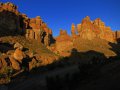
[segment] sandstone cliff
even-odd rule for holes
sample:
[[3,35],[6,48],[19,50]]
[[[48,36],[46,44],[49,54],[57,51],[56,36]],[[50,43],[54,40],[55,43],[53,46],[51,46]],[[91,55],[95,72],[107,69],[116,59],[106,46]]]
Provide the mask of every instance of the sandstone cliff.
[[110,27],[105,26],[105,23],[100,20],[102,19],[98,18],[96,20],[92,21],[91,21],[89,16],[85,17],[82,21],[82,23],[77,25],[78,36],[84,39],[92,40],[93,39],[98,38],[106,40],[110,42],[115,42],[116,41],[115,36],[115,32],[112,31]]
[[52,34],[52,30],[49,28],[48,28],[47,24],[43,22],[41,18],[38,15],[36,18],[32,18],[26,17],[28,16],[19,12],[17,6],[16,6],[13,4],[9,2],[6,3],[0,3],[0,30],[1,34],[0,32],[0,37],[4,36],[8,36],[9,34],[9,36],[18,35],[22,35],[26,36],[27,39],[31,39],[38,40],[38,41],[43,43],[47,46],[49,46],[53,39]]
[[[93,49],[100,52],[105,53],[106,56],[110,56],[115,55],[112,51],[110,51],[108,47],[110,47],[109,44],[105,44],[109,42],[111,43],[115,43],[120,41],[120,31],[112,31],[110,27],[106,26],[104,22],[99,18],[98,18],[93,21],[91,21],[89,16],[88,16],[84,18],[80,24],[79,25],[78,23],[76,27],[75,24],[72,23],[71,28],[71,36],[67,34],[68,33],[64,30],[60,30],[60,34],[57,38],[56,36],[56,42],[55,46],[56,52],[57,52],[61,53],[59,54],[64,56],[66,55],[70,55],[66,53],[69,52],[71,52],[72,49],[75,48],[78,50],[82,50],[84,51],[89,50],[93,50]],[[86,40],[86,44],[85,42]],[[104,50],[103,48],[104,46]],[[98,44],[100,45],[97,45]]]

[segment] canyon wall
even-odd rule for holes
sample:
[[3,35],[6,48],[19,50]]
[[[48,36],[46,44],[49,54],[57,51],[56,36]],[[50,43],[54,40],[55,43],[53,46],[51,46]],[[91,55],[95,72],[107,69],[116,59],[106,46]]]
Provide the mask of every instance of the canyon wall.
[[15,5],[9,2],[5,3],[0,3],[0,30],[1,34],[0,32],[0,37],[7,36],[22,35],[23,35],[28,39],[38,40],[38,41],[43,43],[47,46],[49,46],[52,41],[50,40],[53,40],[52,34],[52,30],[48,27],[46,23],[44,22],[43,21],[40,17],[41,16],[34,17],[36,18],[32,18],[26,17],[28,16],[24,14],[19,12],[18,9],[19,8]]

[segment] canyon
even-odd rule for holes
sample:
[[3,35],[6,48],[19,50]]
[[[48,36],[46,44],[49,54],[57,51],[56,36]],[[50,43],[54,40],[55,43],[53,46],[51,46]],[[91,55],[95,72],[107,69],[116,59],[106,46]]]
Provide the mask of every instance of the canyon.
[[[73,22],[71,25],[71,35],[68,34],[66,30],[61,29],[59,35],[56,37],[54,37],[52,29],[48,27],[48,25],[44,22],[40,16],[36,16],[35,18],[30,18],[25,14],[22,13],[18,11],[18,7],[12,3],[9,2],[5,3],[0,2],[0,78],[0,84],[7,84],[11,81],[7,79],[14,78],[21,74],[21,72],[34,72],[34,69],[44,67],[46,71],[50,66],[51,68],[49,69],[60,67],[68,66],[72,67],[72,65],[76,67],[73,68],[79,68],[78,66],[82,64],[90,64],[94,65],[94,63],[100,63],[104,64],[109,63],[108,61],[113,62],[111,61],[115,58],[116,60],[120,58],[119,53],[120,55],[120,30],[115,31],[113,30],[108,26],[106,26],[104,22],[99,18],[96,19],[92,21],[89,16],[86,16],[80,23],[76,25]],[[57,71],[55,72],[60,72],[65,71],[60,69],[62,71]],[[35,79],[38,78],[39,80],[39,78],[38,74]],[[73,72],[69,72],[67,73],[71,73]],[[38,83],[37,80],[36,83]]]

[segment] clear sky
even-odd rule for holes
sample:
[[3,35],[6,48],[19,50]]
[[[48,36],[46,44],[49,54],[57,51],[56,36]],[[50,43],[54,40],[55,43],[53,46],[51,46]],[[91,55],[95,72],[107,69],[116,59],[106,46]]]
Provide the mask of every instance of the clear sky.
[[100,18],[105,22],[107,26],[111,26],[112,30],[120,30],[120,0],[0,0],[0,2],[11,2],[15,4],[19,7],[19,11],[23,13],[27,14],[28,17],[32,18],[40,15],[44,22],[48,23],[47,24],[53,31],[54,36],[56,36],[59,34],[59,30],[62,29],[67,30],[70,35],[71,24],[73,23],[77,24],[82,22],[81,21],[84,17],[89,16],[91,17],[91,20],[93,20],[99,17]]

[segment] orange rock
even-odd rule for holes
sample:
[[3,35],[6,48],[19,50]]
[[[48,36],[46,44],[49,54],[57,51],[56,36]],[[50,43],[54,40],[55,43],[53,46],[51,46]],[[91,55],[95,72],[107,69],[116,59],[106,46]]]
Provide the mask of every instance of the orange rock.
[[14,47],[15,49],[18,48],[21,50],[23,50],[23,46],[19,43],[18,42],[14,44]]
[[31,70],[37,66],[37,62],[35,58],[34,57],[30,63],[29,61],[29,70]]
[[115,42],[115,35],[113,31],[112,31],[110,27],[105,26],[105,23],[101,21],[101,19],[99,18],[95,19],[97,20],[91,21],[89,16],[88,16],[82,20],[82,23],[77,25],[77,30],[79,37],[82,37],[80,38],[91,40],[95,38],[98,38],[106,40],[110,42]]
[[[6,3],[0,3],[0,18],[1,16],[0,21],[3,21],[1,22],[0,22],[0,26],[3,26],[1,27],[0,28],[0,37],[5,36],[9,36],[18,34],[22,35],[21,34],[23,35],[24,33],[27,39],[39,40],[38,41],[43,43],[46,44],[46,42],[49,42],[49,46],[52,41],[51,40],[53,39],[52,36],[52,30],[50,29],[49,28],[45,22],[44,23],[40,16],[38,16],[34,18],[28,18],[26,14],[23,14],[19,12],[17,6],[9,2]],[[51,37],[47,37],[50,35]],[[45,39],[48,38],[50,39]],[[46,41],[45,43],[43,42]],[[6,31],[7,29],[7,33]],[[47,35],[48,33],[49,35]]]
[[68,35],[66,30],[60,30],[60,35],[54,39],[59,42],[64,41],[71,41],[71,37]]
[[0,57],[1,67],[7,67],[8,66],[8,62],[5,60],[8,58],[7,55],[3,55]]
[[19,62],[22,63],[23,58],[25,58],[25,56],[24,51],[23,53],[20,49],[16,49],[13,55],[14,59],[15,59]]
[[71,29],[71,33],[73,37],[76,36],[76,28],[74,24],[72,24]]
[[20,65],[14,58],[10,56],[9,58],[12,65],[13,69],[18,70],[22,69],[21,68]]

